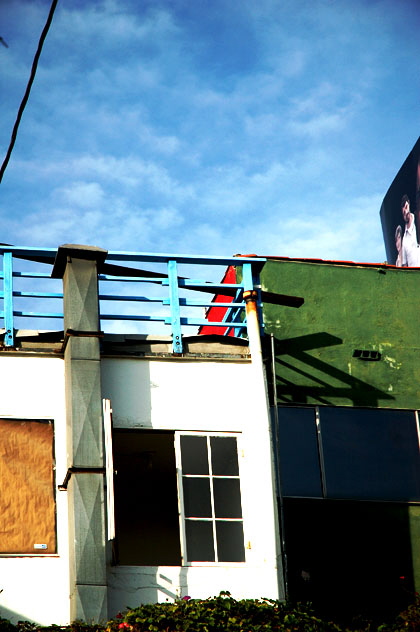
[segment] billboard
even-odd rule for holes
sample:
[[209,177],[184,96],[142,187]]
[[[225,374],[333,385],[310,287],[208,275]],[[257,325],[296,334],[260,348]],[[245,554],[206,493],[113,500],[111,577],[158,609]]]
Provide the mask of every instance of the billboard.
[[388,264],[406,267],[420,267],[420,142],[419,138],[392,183],[385,196],[381,207],[380,214],[387,259]]

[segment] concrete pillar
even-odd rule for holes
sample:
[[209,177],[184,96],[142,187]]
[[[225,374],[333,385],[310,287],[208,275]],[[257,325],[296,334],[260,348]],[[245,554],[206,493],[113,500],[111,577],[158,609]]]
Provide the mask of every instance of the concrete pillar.
[[71,620],[82,620],[90,622],[107,621],[106,543],[104,481],[104,457],[100,376],[99,319],[97,268],[105,259],[107,251],[95,247],[67,244],[59,247],[52,274],[56,278],[63,278],[64,304],[66,408],[67,424],[67,489],[69,510],[70,556],[70,610]]

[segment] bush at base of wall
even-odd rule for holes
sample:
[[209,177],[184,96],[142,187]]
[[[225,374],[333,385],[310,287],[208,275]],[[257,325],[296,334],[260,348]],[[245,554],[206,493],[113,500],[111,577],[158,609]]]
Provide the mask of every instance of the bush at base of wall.
[[228,592],[221,592],[219,596],[205,600],[193,599],[187,596],[172,603],[147,604],[118,615],[115,619],[104,625],[75,622],[68,626],[41,626],[25,621],[12,624],[9,620],[0,618],[0,632],[351,632],[420,632],[420,595],[416,595],[415,602],[393,622],[388,624],[375,625],[370,621],[354,621],[349,625],[342,626],[316,616],[309,604],[290,604],[268,599],[252,599],[234,600]]

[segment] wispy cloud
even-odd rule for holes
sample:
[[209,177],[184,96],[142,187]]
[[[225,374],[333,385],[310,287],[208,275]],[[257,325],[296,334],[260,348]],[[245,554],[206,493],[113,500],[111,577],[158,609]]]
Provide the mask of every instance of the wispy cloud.
[[[212,3],[162,0],[142,3],[132,0],[99,0],[91,3],[60,3],[47,42],[13,157],[3,181],[0,204],[4,240],[53,245],[66,242],[93,242],[110,249],[173,251],[219,253],[254,252],[326,258],[370,259],[384,256],[378,217],[381,198],[411,145],[420,121],[415,86],[419,48],[416,26],[409,1],[396,4],[386,0],[369,3],[357,0],[350,5],[344,0],[231,2],[216,0]],[[29,73],[31,58],[46,16],[47,3],[15,0],[10,16],[0,2],[0,14],[10,48],[0,52],[0,89],[5,96],[0,123],[0,147],[6,147],[12,122]],[[402,52],[400,26],[407,29]]]

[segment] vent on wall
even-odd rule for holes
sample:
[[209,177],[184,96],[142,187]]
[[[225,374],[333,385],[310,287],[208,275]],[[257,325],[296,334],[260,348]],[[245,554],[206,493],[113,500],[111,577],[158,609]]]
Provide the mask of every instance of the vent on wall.
[[361,360],[368,361],[379,361],[381,358],[381,354],[379,351],[371,350],[364,350],[356,349],[353,353],[353,357]]

